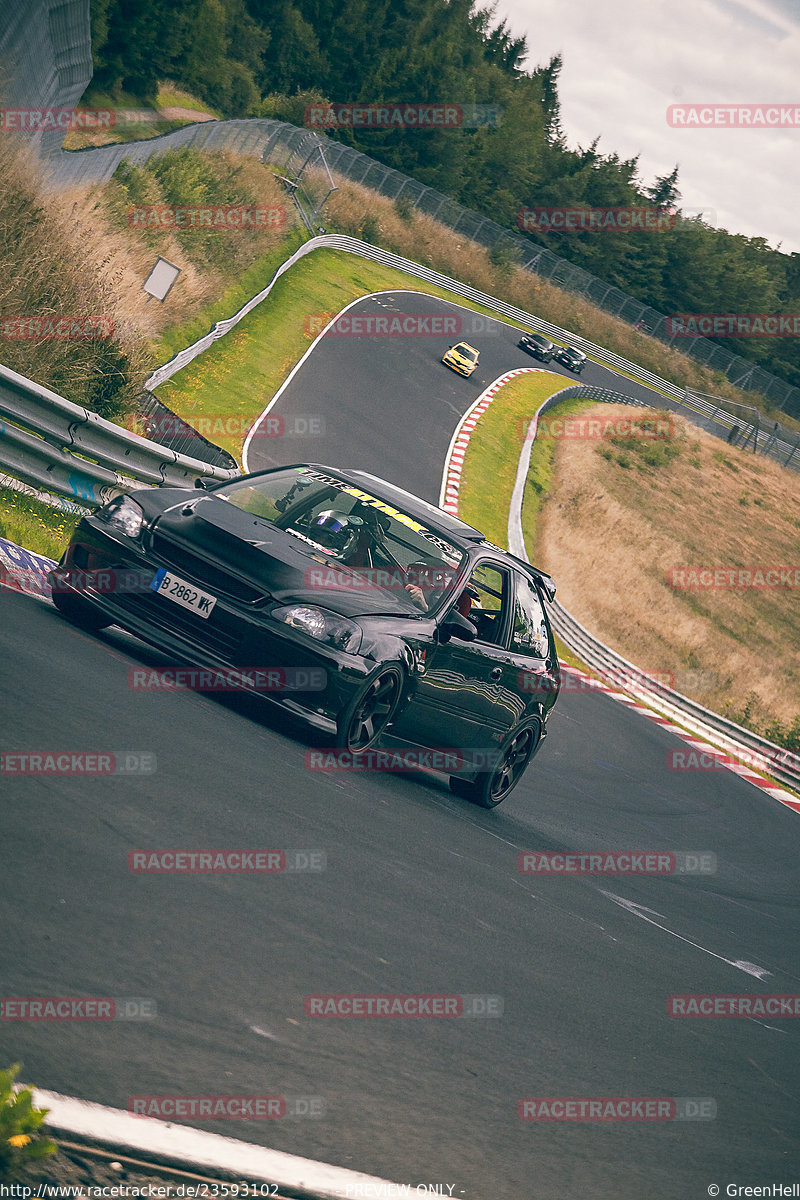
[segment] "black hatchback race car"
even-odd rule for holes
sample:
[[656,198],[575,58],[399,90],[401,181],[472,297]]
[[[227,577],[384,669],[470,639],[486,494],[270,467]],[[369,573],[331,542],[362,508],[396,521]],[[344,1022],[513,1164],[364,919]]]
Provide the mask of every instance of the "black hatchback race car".
[[577,374],[581,374],[587,361],[587,356],[583,352],[572,346],[556,347],[553,355],[553,359]]
[[510,793],[540,745],[560,686],[559,664],[544,601],[556,592],[550,577],[486,541],[482,533],[426,502],[365,472],[303,464],[251,474],[200,489],[152,488],[121,496],[79,522],[66,553],[51,573],[54,604],[63,615],[91,630],[117,624],[183,662],[226,673],[321,733],[347,756],[363,755],[378,745],[433,749],[427,764],[450,775],[453,791],[491,809]]
[[552,361],[556,349],[555,344],[543,335],[535,334],[523,335],[518,342],[518,347],[543,362],[548,362]]

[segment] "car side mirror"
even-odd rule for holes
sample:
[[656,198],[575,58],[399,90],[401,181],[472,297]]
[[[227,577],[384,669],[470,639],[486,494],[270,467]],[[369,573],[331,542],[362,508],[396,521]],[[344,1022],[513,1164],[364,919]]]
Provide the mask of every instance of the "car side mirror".
[[477,637],[477,626],[454,609],[448,615],[446,619],[440,627],[440,641],[447,642],[452,638],[467,641],[474,641]]
[[213,478],[200,476],[195,479],[194,488],[206,489],[213,485],[217,481]]

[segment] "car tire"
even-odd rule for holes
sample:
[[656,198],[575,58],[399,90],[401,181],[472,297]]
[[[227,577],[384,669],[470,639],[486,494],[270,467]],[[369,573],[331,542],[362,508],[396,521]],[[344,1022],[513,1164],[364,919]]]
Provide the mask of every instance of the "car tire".
[[52,598],[54,605],[60,614],[72,623],[89,632],[101,630],[113,624],[112,620],[101,613],[90,604],[76,596],[60,590],[52,590]]
[[400,667],[389,666],[383,669],[364,685],[340,716],[335,742],[336,747],[355,753],[363,752],[373,747],[392,720],[402,696],[405,677]]
[[520,780],[541,740],[541,729],[537,722],[516,729],[499,750],[498,761],[490,771],[481,772],[473,782],[454,775],[450,777],[450,789],[456,795],[486,809],[493,809],[505,800]]

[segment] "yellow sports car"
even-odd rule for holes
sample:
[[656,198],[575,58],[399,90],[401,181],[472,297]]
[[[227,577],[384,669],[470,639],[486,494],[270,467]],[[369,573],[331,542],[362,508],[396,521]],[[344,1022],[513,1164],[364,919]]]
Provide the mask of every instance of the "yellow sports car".
[[466,342],[460,342],[450,347],[443,356],[441,361],[452,369],[466,376],[470,376],[478,366],[479,352]]

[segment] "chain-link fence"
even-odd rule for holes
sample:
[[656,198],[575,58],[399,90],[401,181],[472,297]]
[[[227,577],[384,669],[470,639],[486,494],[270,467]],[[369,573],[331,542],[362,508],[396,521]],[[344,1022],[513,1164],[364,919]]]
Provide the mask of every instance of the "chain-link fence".
[[[669,331],[668,317],[580,267],[491,220],[467,209],[449,197],[406,176],[343,144],[325,138],[325,153],[330,170],[395,200],[401,196],[414,207],[490,250],[499,250],[521,266],[558,286],[582,296],[604,311],[642,329],[650,335],[694,359],[707,368],[724,373],[732,384],[744,390],[760,393],[779,409],[789,406],[800,413],[800,390],[705,337],[688,338]],[[316,135],[283,123],[278,123],[265,149],[264,160],[274,163],[293,158],[299,144]]]
[[139,399],[134,420],[134,431],[149,439],[178,453],[230,470],[238,470],[238,464],[235,458],[212,442],[185,420],[177,415],[150,392],[145,391]]
[[[6,0],[0,0],[0,94],[3,104],[10,108],[70,107],[78,103],[91,78],[92,70],[89,0],[31,0],[24,4]],[[43,154],[59,153],[64,133],[48,132],[33,135]]]
[[[187,127],[151,140],[71,152],[60,151],[48,157],[47,168],[54,187],[107,180],[122,160],[140,163],[155,155],[186,145],[208,150],[225,149],[257,156],[276,167],[296,186],[307,191],[311,210],[319,217],[319,202],[331,173],[361,184],[393,200],[401,199],[417,209],[488,249],[502,252],[509,260],[560,287],[580,295],[599,308],[644,331],[710,369],[724,373],[731,383],[743,390],[761,394],[776,407],[800,413],[800,390],[707,338],[679,336],[669,329],[668,317],[528,239],[463,206],[451,198],[343,144],[306,129],[268,119],[209,122]],[[783,440],[794,440],[795,431],[781,426],[779,434]],[[320,173],[320,162],[325,162],[325,171]]]

